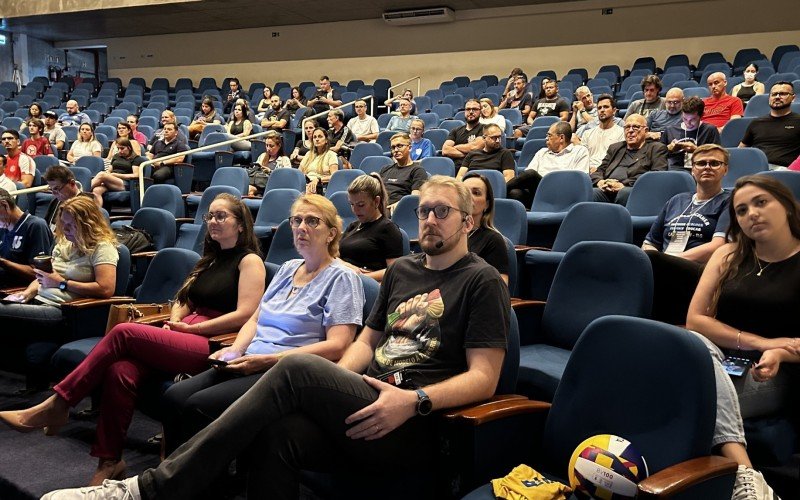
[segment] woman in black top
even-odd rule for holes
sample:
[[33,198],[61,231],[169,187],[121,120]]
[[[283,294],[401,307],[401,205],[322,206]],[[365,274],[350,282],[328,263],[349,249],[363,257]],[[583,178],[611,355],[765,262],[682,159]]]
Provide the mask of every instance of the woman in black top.
[[358,220],[350,224],[344,233],[340,245],[340,257],[347,266],[380,281],[389,265],[403,255],[402,250],[403,239],[399,228],[387,217],[386,202],[387,197],[385,187],[379,175],[374,173],[369,175],[362,175],[353,180],[348,189],[348,196],[351,208]]
[[[249,108],[246,104],[237,102],[232,109],[230,121],[226,125],[227,132],[231,135],[239,137],[244,137],[249,136],[252,132],[252,123],[248,118]],[[233,151],[242,151],[249,150],[251,145],[249,140],[243,140],[232,144]]]
[[303,132],[294,149],[289,157],[293,166],[299,166],[305,156],[310,150],[312,146],[311,137],[316,126],[315,120],[307,120],[303,125]]
[[508,283],[509,264],[508,260],[506,242],[502,234],[493,227],[494,208],[494,199],[491,184],[485,176],[474,173],[464,175],[463,182],[471,192],[473,200],[473,218],[475,222],[475,228],[470,232],[468,242],[469,250],[482,258],[489,264],[496,268],[505,282]]
[[[733,497],[738,499],[742,491],[750,489],[761,493],[758,498],[772,498],[771,490],[760,473],[753,469],[746,450],[742,419],[774,413],[788,407],[789,399],[797,389],[791,387],[790,380],[800,362],[800,343],[795,326],[800,303],[800,212],[791,191],[778,181],[769,177],[757,175],[739,178],[731,197],[728,243],[716,250],[709,261],[698,285],[687,315],[687,327],[700,335],[709,348],[716,372],[717,392],[717,423],[712,443],[722,455],[739,462]],[[744,373],[732,380],[725,368],[728,356],[750,360]]]
[[139,166],[145,159],[134,152],[130,139],[126,137],[119,137],[114,143],[117,153],[110,159],[110,163],[106,166],[106,170],[97,174],[91,181],[91,189],[98,206],[102,207],[103,203],[103,194],[109,191],[123,191],[127,189],[126,182],[138,178],[139,172]]
[[105,336],[78,367],[54,387],[56,394],[37,406],[21,411],[0,412],[0,420],[22,433],[45,427],[50,435],[67,422],[70,408],[103,386],[96,439],[90,454],[99,458],[99,464],[90,484],[99,486],[104,480],[122,477],[126,465],[121,457],[125,435],[132,418],[138,388],[146,378],[155,374],[174,373],[198,373],[208,368],[209,345],[208,337],[238,330],[253,314],[265,289],[265,269],[259,253],[258,241],[253,232],[253,221],[249,210],[238,198],[222,193],[211,204],[208,213],[203,216],[208,226],[203,255],[177,294],[170,316],[162,328],[132,323],[119,324]]

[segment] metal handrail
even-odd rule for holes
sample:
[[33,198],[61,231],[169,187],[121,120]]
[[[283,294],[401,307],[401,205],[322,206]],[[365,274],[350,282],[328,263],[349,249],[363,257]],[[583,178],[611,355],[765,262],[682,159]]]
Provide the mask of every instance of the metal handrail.
[[315,119],[322,116],[326,116],[329,112],[335,109],[341,109],[354,103],[359,100],[367,101],[368,99],[370,102],[370,115],[374,117],[374,95],[371,95],[356,99],[347,103],[344,103],[337,107],[333,108],[327,110],[313,115],[305,118],[301,121],[300,134],[301,139],[305,140],[304,135],[304,125],[307,121]]
[[389,93],[387,97],[391,99],[391,96],[393,89],[397,88],[406,84],[414,80],[417,80],[417,94],[415,95],[420,95],[421,91],[421,76],[415,76],[397,84],[389,87],[388,91]]

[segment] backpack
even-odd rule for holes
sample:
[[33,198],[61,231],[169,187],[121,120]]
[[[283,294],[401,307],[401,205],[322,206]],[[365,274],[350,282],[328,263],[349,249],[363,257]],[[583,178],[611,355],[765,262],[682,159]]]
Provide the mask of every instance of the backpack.
[[151,250],[153,249],[153,239],[146,231],[126,225],[119,227],[114,227],[113,229],[119,243],[127,247],[131,254]]

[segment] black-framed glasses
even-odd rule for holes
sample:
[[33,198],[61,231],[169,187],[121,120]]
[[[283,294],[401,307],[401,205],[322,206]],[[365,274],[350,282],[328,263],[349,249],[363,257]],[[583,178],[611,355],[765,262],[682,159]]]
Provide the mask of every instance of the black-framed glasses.
[[787,97],[795,94],[792,92],[785,92],[775,91],[777,92],[772,92],[770,93],[770,97]]
[[723,161],[717,160],[697,160],[692,162],[693,167],[700,168],[706,168],[717,169],[727,164]]
[[201,217],[203,221],[207,223],[211,221],[212,219],[219,223],[224,223],[230,215],[226,212],[222,211],[219,211],[214,213],[210,212],[206,213]]
[[480,112],[480,108],[465,108],[464,112]]
[[395,145],[391,145],[390,148],[392,150],[399,150],[409,146],[408,144],[393,144]]
[[298,228],[305,221],[306,226],[313,229],[317,227],[322,222],[321,218],[314,216],[308,216],[304,217],[296,216],[289,217],[290,226],[293,228]]
[[421,206],[414,209],[414,212],[419,220],[426,220],[431,212],[433,212],[436,219],[446,219],[452,209],[453,210],[466,214],[467,213],[457,208],[446,205],[437,205],[432,207]]

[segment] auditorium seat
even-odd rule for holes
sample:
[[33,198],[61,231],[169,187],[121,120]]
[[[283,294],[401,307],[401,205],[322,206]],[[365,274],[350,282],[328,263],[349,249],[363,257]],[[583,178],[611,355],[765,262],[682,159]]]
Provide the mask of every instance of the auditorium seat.
[[427,172],[429,176],[438,175],[443,175],[451,177],[455,177],[455,165],[452,159],[448,157],[434,156],[436,157],[431,157],[423,158],[420,163],[423,169]]
[[744,117],[730,120],[723,128],[720,134],[721,140],[720,144],[726,148],[733,148],[737,147],[741,141],[748,126],[756,118],[751,116],[746,116]]
[[631,216],[633,235],[633,243],[638,246],[642,244],[644,239],[666,203],[675,195],[682,193],[695,191],[695,181],[688,172],[676,171],[651,171],[643,174],[636,181],[631,191],[626,207]]
[[361,162],[359,168],[361,170],[366,174],[377,173],[383,168],[394,163],[394,159],[382,155],[378,156],[366,156]]
[[300,196],[301,192],[294,189],[282,188],[277,188],[266,191],[261,201],[261,204],[254,222],[254,231],[256,236],[260,239],[266,239],[275,231],[282,221],[286,220],[290,215],[290,209],[295,200]]
[[769,169],[769,163],[765,153],[759,149],[750,147],[740,148],[726,148],[730,155],[729,166],[728,173],[723,177],[722,186],[726,189],[730,189],[734,187],[737,179],[743,176],[755,174]]

